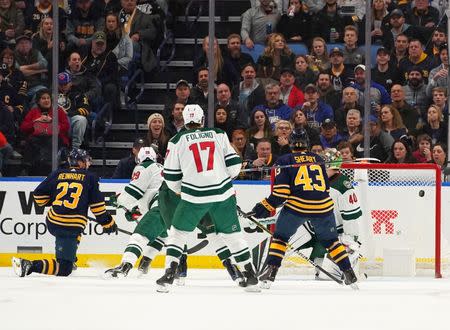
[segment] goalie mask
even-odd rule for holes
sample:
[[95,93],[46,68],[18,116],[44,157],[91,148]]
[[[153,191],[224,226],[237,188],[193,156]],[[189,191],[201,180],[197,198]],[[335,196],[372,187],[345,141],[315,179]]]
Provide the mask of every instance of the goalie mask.
[[309,148],[309,137],[307,133],[304,129],[296,129],[290,134],[289,139],[289,144],[291,148],[292,151],[299,150],[305,150]]
[[333,169],[338,170],[341,168],[343,161],[342,157],[340,153],[337,149],[333,148],[329,148],[325,149],[321,156],[324,158],[326,168],[329,169]]
[[146,160],[150,160],[156,162],[157,160],[157,155],[155,151],[152,147],[141,147],[139,151],[137,157],[140,164]]
[[183,114],[184,125],[193,124],[199,124],[203,126],[204,122],[204,113],[202,108],[197,104],[189,104],[184,107]]

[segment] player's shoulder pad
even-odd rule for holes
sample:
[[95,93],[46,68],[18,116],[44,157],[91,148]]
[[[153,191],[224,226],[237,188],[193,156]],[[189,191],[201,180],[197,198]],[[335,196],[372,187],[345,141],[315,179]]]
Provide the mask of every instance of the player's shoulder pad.
[[337,190],[341,193],[344,194],[346,191],[351,190],[353,189],[353,185],[351,181],[346,175],[340,174],[337,179],[333,182],[331,183],[331,187]]

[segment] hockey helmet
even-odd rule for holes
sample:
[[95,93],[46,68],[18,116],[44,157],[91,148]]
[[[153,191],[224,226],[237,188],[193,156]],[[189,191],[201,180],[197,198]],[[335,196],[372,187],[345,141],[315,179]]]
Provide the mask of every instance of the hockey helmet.
[[69,165],[72,166],[78,166],[78,161],[84,162],[87,166],[88,167],[89,166],[91,162],[91,158],[87,151],[83,149],[76,148],[72,148],[69,153],[68,157]]
[[292,132],[289,137],[289,143],[292,151],[293,150],[299,150],[308,149],[309,145],[309,137],[306,131],[303,129],[295,128]]
[[148,159],[155,162],[157,161],[157,155],[155,151],[152,147],[141,147],[138,153],[137,157],[139,161],[139,163],[141,163]]
[[338,170],[341,168],[343,161],[342,157],[340,153],[337,149],[333,148],[329,148],[325,149],[321,156],[324,158],[326,168],[329,169],[334,169]]
[[185,125],[192,124],[192,123],[197,124],[203,125],[204,121],[204,112],[202,108],[197,104],[189,104],[184,107],[183,113],[183,117]]

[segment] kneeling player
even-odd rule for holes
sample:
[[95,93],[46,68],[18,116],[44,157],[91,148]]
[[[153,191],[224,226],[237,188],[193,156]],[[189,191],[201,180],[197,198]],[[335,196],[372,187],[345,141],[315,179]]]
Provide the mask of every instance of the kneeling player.
[[49,231],[55,238],[56,259],[44,259],[32,261],[13,257],[12,264],[15,272],[18,276],[23,277],[35,273],[60,276],[67,276],[71,274],[73,268],[73,264],[76,260],[76,254],[81,235],[88,221],[87,212],[89,207],[103,228],[104,233],[116,233],[117,227],[114,220],[106,210],[103,196],[99,189],[98,177],[88,171],[91,159],[85,150],[75,148],[70,151],[68,160],[70,167],[59,169],[51,173],[33,192],[33,197],[39,206],[51,205],[46,217],[46,222]]

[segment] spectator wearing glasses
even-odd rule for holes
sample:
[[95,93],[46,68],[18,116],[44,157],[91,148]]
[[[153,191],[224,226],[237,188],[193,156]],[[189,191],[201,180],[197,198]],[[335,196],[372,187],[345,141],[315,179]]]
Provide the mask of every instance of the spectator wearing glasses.
[[292,125],[289,121],[285,120],[279,120],[276,124],[274,134],[271,139],[271,144],[272,154],[277,158],[282,155],[290,153],[291,151],[289,144],[289,137],[292,131]]

